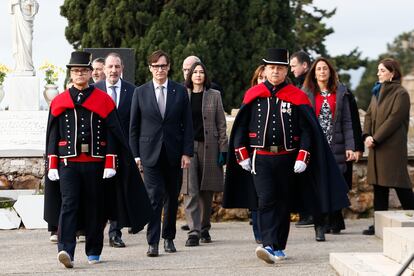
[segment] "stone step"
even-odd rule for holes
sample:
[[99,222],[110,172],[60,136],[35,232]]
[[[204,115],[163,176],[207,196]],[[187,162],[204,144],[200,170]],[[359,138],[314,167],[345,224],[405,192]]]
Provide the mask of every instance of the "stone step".
[[398,210],[394,211],[375,211],[375,235],[382,239],[383,237],[383,227],[414,227],[414,210]]
[[[350,276],[386,276],[395,275],[401,269],[402,265],[378,252],[373,253],[372,252],[368,253],[330,253],[330,265],[336,270],[339,275]],[[406,276],[410,276],[413,274],[414,270],[408,269],[401,275]]]
[[[414,253],[414,227],[404,227],[400,228],[390,227],[385,227],[383,230],[383,251],[384,255],[392,259],[401,264]],[[410,268],[414,270],[414,264],[411,262]]]

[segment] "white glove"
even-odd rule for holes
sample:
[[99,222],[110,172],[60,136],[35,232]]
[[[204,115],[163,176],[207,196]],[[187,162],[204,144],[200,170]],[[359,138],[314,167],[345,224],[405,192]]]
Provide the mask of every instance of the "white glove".
[[59,180],[59,176],[58,169],[49,169],[48,173],[48,177],[51,181],[55,181]]
[[251,172],[252,168],[251,161],[251,159],[249,158],[244,160],[240,162],[239,161],[239,165],[245,170],[249,172]]
[[105,168],[103,174],[103,179],[107,178],[111,178],[116,175],[116,170],[111,168]]
[[294,168],[294,172],[296,173],[300,173],[304,172],[307,166],[305,162],[298,160],[295,163]]

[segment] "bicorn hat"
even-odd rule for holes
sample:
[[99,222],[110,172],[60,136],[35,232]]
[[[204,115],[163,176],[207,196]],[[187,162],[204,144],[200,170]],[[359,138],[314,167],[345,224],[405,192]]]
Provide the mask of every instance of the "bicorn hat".
[[266,57],[262,59],[263,63],[266,64],[275,64],[288,66],[289,64],[289,52],[287,49],[275,48],[271,48],[267,49]]
[[66,65],[67,68],[76,67],[87,67],[91,69],[92,70],[93,69],[92,64],[92,54],[88,52],[80,51],[75,51],[71,53],[71,57],[69,62],[70,63]]

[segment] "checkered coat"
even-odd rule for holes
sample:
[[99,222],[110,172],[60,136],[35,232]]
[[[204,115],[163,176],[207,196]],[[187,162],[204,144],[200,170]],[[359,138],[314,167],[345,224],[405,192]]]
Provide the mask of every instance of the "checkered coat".
[[[223,168],[218,165],[218,156],[219,152],[227,152],[228,148],[228,139],[226,133],[226,121],[220,93],[219,91],[212,89],[204,90],[202,104],[202,111],[204,131],[204,163],[203,174],[201,180],[200,190],[220,192],[223,191],[224,183]],[[183,178],[181,190],[181,193],[185,194],[198,189],[194,189],[189,185],[200,185],[197,183],[191,183],[190,178],[189,169],[183,169]],[[188,91],[190,99],[191,97],[191,91]]]

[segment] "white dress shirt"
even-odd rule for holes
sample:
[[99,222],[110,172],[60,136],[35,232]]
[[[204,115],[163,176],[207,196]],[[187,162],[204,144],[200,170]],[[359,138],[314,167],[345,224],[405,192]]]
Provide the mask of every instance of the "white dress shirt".
[[117,95],[117,99],[116,106],[118,109],[121,93],[121,79],[119,79],[114,85],[108,82],[107,80],[105,81],[106,85],[106,90],[108,94],[112,97],[112,90],[111,86],[115,86],[115,88]]

